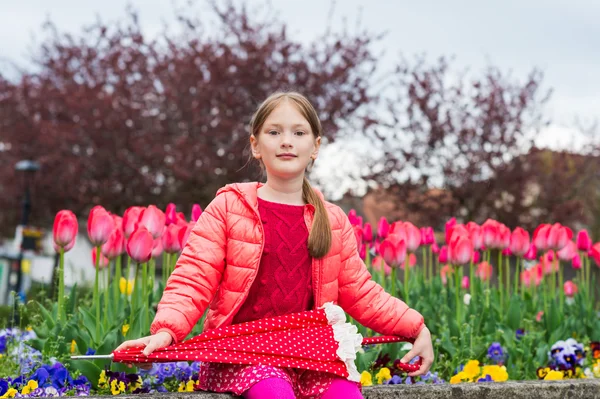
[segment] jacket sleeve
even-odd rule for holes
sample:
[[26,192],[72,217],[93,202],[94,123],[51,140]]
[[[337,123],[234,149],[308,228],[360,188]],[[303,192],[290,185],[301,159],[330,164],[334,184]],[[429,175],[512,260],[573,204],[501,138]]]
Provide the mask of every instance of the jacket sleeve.
[[341,268],[338,283],[339,288],[338,297],[339,304],[353,319],[381,334],[386,335],[402,336],[410,338],[416,337],[424,327],[424,320],[422,315],[413,309],[409,308],[407,304],[399,299],[389,294],[378,284],[373,281],[370,274],[358,253],[356,239],[349,221],[345,214],[341,213],[342,233]]
[[174,343],[182,341],[190,332],[204,312],[218,289],[224,270],[226,250],[226,192],[215,198],[207,207],[201,215],[190,233],[189,237],[172,273],[169,278],[158,306],[156,315],[150,329],[152,335],[162,330],[171,334]]

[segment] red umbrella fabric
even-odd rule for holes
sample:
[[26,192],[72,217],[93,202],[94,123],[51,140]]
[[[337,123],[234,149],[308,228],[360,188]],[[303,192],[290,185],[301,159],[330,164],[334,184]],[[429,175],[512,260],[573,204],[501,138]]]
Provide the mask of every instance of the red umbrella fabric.
[[[328,372],[355,381],[360,381],[360,375],[355,365],[356,353],[365,345],[395,342],[415,342],[412,338],[384,336],[364,338],[357,331],[356,326],[345,322],[346,316],[340,307],[328,302],[320,309],[233,325],[205,332],[188,340],[157,350],[147,357],[142,354],[143,347],[112,352],[112,361],[126,363],[140,363],[186,361],[203,361],[236,364],[260,364],[281,367],[289,367]],[[419,370],[420,363],[408,364],[401,363],[399,367],[408,372]]]

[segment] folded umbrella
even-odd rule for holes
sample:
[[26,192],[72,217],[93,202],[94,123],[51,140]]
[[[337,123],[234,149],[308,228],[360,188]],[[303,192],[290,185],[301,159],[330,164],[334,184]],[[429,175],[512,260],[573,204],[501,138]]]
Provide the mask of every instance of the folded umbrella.
[[[260,364],[281,367],[288,367],[327,372],[355,381],[360,381],[360,376],[355,364],[356,355],[363,345],[367,345],[396,342],[415,342],[407,337],[381,336],[364,338],[357,331],[357,327],[345,322],[346,316],[342,308],[329,302],[319,309],[228,326],[205,332],[188,340],[156,350],[148,356],[142,354],[143,348],[133,348],[114,352],[109,355],[72,356],[73,359],[108,358],[115,362],[128,363],[141,363],[187,361],[199,361],[235,364]],[[413,364],[400,363],[395,365],[406,372],[418,371],[421,361]]]

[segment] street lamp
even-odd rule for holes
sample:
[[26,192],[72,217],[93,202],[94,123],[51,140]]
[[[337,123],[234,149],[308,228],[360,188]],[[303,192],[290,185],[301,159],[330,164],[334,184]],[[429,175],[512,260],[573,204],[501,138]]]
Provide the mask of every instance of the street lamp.
[[[20,160],[15,166],[15,171],[23,173],[25,189],[21,219],[21,231],[23,232],[28,224],[31,205],[30,185],[36,171],[40,170],[40,165],[38,162],[31,160]],[[24,252],[24,238],[22,233],[22,240],[19,251],[16,270],[11,267],[11,273],[9,276],[9,283],[10,287],[8,292],[15,291],[18,295],[21,286],[22,278],[22,264]],[[15,299],[15,308],[18,302]],[[17,312],[13,312],[14,315]]]

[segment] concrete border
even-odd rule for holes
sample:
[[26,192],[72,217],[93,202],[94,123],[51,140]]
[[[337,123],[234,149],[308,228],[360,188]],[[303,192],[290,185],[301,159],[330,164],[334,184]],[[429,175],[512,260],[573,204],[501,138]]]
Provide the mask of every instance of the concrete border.
[[[426,385],[381,385],[363,388],[364,399],[514,399],[561,399],[565,398],[574,399],[600,399],[600,379],[581,379],[577,380],[557,381],[512,381],[500,383],[477,383]],[[191,393],[167,393],[148,395],[118,395],[119,399],[132,399],[151,396],[166,399],[219,399],[236,398],[234,395],[199,392]],[[104,398],[101,396],[91,396],[88,398]]]

